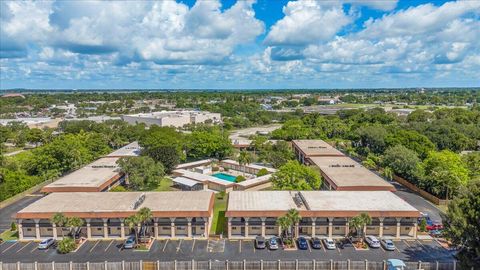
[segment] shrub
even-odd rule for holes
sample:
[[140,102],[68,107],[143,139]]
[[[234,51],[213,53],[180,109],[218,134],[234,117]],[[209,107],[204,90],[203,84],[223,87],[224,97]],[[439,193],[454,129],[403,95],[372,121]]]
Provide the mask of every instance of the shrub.
[[240,182],[247,180],[246,179],[244,176],[240,175],[236,177],[235,182],[239,183]]
[[259,170],[256,176],[259,177],[269,174],[268,170],[265,168],[263,168]]
[[113,192],[124,192],[128,191],[124,186],[118,185],[120,186],[117,186],[111,189],[110,191]]
[[11,225],[11,231],[16,231],[17,229],[16,223],[14,222],[12,222]]
[[59,253],[64,254],[69,253],[75,250],[76,249],[76,245],[73,239],[69,237],[65,237],[58,243],[57,250]]
[[426,232],[427,230],[426,225],[427,227],[427,223],[425,218],[422,218],[419,225],[419,228],[421,232]]
[[213,166],[212,169],[213,172],[219,171],[219,167],[217,166]]

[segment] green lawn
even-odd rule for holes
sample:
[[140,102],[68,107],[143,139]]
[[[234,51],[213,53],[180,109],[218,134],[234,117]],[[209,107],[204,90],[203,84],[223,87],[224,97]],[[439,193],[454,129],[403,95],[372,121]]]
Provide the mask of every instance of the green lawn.
[[210,233],[212,234],[219,235],[225,232],[226,219],[225,214],[226,209],[227,205],[227,201],[228,195],[225,194],[223,197],[219,194],[216,194],[215,197],[214,210],[214,214],[212,222],[212,225]]
[[4,240],[2,241],[14,240],[18,240],[18,232],[16,231],[7,230],[0,234],[0,238]]
[[172,185],[173,184],[171,179],[169,178],[165,178],[161,180],[159,186],[155,189],[152,191],[171,191],[176,190],[171,187]]

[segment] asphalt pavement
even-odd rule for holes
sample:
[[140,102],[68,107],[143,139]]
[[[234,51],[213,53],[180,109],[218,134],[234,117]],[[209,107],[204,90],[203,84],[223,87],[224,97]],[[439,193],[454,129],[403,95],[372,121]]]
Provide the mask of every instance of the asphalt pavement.
[[67,262],[71,261],[80,262],[129,261],[147,260],[151,261],[194,260],[200,261],[217,260],[223,261],[227,260],[231,261],[248,260],[324,260],[345,261],[349,259],[353,261],[380,261],[392,258],[402,259],[406,261],[415,261],[432,262],[436,261],[447,262],[453,261],[452,253],[442,247],[434,240],[394,240],[396,247],[395,251],[387,251],[382,248],[363,250],[356,250],[352,247],[338,248],[331,250],[327,250],[323,247],[319,249],[312,249],[310,244],[308,250],[277,250],[273,251],[266,249],[260,250],[254,248],[253,240],[155,240],[149,251],[140,251],[122,248],[122,240],[105,240],[87,241],[75,252],[68,254],[59,254],[53,247],[46,250],[39,250],[36,242],[7,242],[0,244],[0,261],[7,262],[14,262],[18,261],[27,262]]
[[13,217],[13,215],[35,201],[43,197],[43,195],[39,193],[33,193],[35,194],[28,195],[16,202],[10,205],[0,209],[0,232],[10,229],[11,225],[11,223],[16,220]]

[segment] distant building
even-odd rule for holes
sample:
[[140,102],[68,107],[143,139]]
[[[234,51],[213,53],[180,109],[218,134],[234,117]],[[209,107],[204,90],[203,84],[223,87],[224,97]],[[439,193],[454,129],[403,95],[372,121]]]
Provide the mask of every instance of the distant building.
[[120,158],[125,157],[140,156],[140,147],[137,142],[133,142],[121,148],[120,148],[105,156],[75,171],[74,171],[43,187],[41,191],[46,193],[65,192],[96,192],[107,191],[123,182],[124,178],[124,174],[121,172],[117,162]]
[[5,94],[0,97],[5,98],[10,98],[19,97],[25,99],[25,96],[21,94],[17,93],[8,93],[10,94]]
[[167,126],[180,128],[186,125],[210,122],[215,123],[221,123],[221,113],[214,113],[203,111],[158,111],[160,112],[144,113],[121,116],[123,120],[130,124],[145,123],[147,126],[156,125],[163,127],[167,127]]

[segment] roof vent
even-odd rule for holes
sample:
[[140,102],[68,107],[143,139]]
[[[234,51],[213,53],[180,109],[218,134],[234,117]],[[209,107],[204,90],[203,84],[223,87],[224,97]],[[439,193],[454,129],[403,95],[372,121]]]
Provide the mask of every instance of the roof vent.
[[140,205],[144,202],[146,195],[145,193],[142,193],[135,201],[132,206],[132,209],[135,210],[140,207]]

